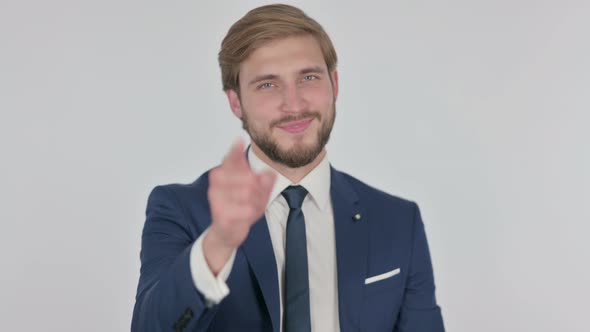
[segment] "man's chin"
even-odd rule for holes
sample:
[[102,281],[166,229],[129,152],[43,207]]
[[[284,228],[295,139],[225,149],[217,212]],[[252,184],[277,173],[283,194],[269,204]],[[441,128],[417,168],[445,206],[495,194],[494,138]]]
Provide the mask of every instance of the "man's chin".
[[297,134],[292,134],[284,131],[278,135],[274,135],[273,139],[275,143],[282,150],[287,150],[305,148],[311,148],[317,144],[318,144],[319,137],[318,133],[312,132],[305,132]]
[[298,145],[292,147],[288,149],[281,149],[279,152],[282,160],[288,160],[299,165],[298,167],[302,167],[308,164],[313,162],[321,152],[321,150],[318,151],[318,146]]
[[277,145],[279,152],[283,155],[291,155],[289,156],[297,155],[308,154],[317,149],[316,145],[317,143],[313,144],[302,142],[294,142],[292,143],[283,145],[279,144]]

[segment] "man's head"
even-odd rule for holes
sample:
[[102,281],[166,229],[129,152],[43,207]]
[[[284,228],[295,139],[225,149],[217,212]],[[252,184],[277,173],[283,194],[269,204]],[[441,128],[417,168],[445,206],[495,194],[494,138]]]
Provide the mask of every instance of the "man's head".
[[314,161],[328,141],[335,117],[335,101],[338,91],[338,78],[336,68],[337,57],[333,46],[328,36],[320,25],[297,8],[285,5],[271,5],[257,8],[249,12],[232,26],[223,41],[219,57],[224,90],[228,97],[232,111],[242,120],[243,126],[251,137],[253,144],[272,160],[292,168],[302,167]]

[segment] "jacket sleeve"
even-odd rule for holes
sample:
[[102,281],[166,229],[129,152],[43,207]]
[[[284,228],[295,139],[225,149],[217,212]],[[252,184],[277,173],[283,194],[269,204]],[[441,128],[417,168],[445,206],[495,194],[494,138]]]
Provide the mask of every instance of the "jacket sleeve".
[[167,186],[159,186],[152,191],[148,200],[146,212],[146,220],[143,228],[141,250],[141,269],[131,327],[132,332],[148,332],[198,330],[206,330],[217,310],[217,306],[206,307],[204,297],[196,288],[193,281],[190,268],[190,252],[195,240],[191,234],[183,208],[172,191]]
[[394,332],[444,332],[444,327],[440,307],[437,305],[435,295],[435,288],[432,265],[427,241],[423,224],[418,206],[414,203],[413,237],[412,250],[410,262],[402,307],[397,322],[398,322]]

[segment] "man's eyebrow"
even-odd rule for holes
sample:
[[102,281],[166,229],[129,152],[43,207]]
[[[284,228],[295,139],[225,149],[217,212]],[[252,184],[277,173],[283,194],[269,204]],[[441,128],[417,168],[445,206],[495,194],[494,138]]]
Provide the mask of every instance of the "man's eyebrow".
[[[274,80],[279,78],[279,76],[274,74],[266,74],[264,75],[260,75],[255,77],[247,83],[249,84],[247,85],[252,85],[262,81],[269,80]],[[299,71],[299,74],[302,75],[314,73],[320,74],[324,74],[326,71],[322,67],[318,66],[313,66],[315,67],[311,67],[305,68]]]
[[267,75],[262,75],[254,77],[248,84],[249,85],[251,85],[257,83],[261,81],[269,80],[273,80],[278,78],[278,76],[273,74],[265,74]]
[[302,75],[313,73],[322,74],[326,73],[325,72],[325,71],[322,67],[318,66],[314,66],[314,67],[305,68],[300,71],[299,73]]

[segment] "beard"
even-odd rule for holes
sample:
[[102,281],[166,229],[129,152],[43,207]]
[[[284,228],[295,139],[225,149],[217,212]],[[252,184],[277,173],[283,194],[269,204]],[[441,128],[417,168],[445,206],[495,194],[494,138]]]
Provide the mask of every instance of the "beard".
[[[246,110],[243,110],[242,125],[243,129],[248,133],[252,140],[261,150],[261,151],[273,161],[291,168],[298,168],[309,164],[314,161],[328,143],[335,120],[336,112],[334,103],[332,107],[332,111],[327,115],[328,117],[323,123],[321,113],[311,111],[303,112],[297,115],[286,116],[271,123],[267,132],[254,127],[249,121]],[[285,123],[298,120],[316,118],[321,124],[317,134],[317,140],[310,145],[301,143],[297,143],[289,149],[282,149],[279,145],[277,141],[272,138],[270,133],[273,128]]]

